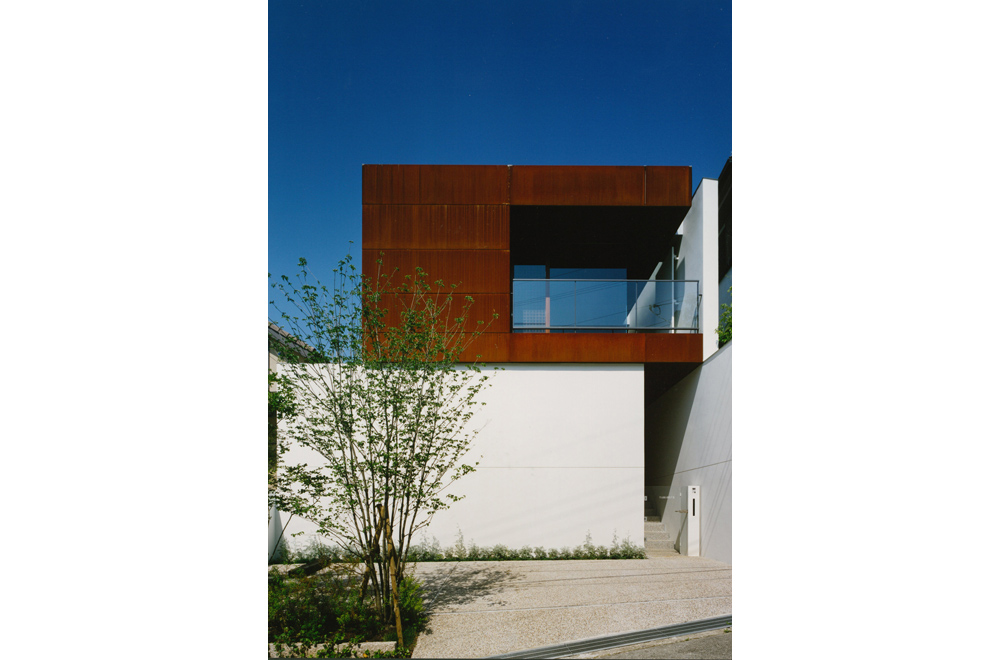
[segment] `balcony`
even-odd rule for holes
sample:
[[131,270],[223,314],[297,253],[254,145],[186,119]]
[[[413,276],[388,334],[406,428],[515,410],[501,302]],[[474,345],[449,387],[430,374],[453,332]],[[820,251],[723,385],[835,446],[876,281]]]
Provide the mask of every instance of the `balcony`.
[[579,333],[588,332],[611,333],[699,333],[699,309],[701,296],[698,280],[565,279],[515,278],[513,282],[512,329],[514,333]]

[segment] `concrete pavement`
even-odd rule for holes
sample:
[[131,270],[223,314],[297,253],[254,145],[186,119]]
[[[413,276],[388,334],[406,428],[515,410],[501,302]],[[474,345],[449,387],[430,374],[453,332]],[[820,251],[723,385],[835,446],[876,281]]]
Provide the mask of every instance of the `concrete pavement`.
[[420,636],[413,658],[484,657],[616,633],[622,633],[728,614],[732,612],[731,589],[731,566],[708,559],[678,556],[640,560],[566,560],[481,562],[433,562],[416,564],[415,575],[427,587],[426,600],[430,615],[429,630]]

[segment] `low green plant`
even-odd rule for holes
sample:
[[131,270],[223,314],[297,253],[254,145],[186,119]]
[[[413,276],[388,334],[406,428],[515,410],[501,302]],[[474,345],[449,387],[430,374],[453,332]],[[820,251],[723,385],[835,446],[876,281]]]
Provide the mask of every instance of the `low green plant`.
[[480,547],[473,542],[466,548],[461,531],[454,546],[442,549],[436,539],[429,543],[425,540],[411,546],[407,558],[407,562],[460,561],[541,560],[592,559],[646,559],[645,549],[627,539],[619,539],[615,533],[611,546],[594,545],[589,530],[583,544],[574,548],[546,549],[540,546],[535,547],[525,546],[517,550],[500,544],[489,547]]
[[609,552],[609,558],[616,559],[637,559],[646,558],[645,549],[634,543],[628,538],[619,540],[616,533],[613,537],[613,542]]
[[[293,571],[287,575],[271,569],[268,578],[268,600],[269,612],[268,629],[269,643],[275,644],[281,654],[301,657],[310,647],[320,646],[318,657],[352,657],[358,642],[375,640],[398,641],[394,654],[368,652],[370,657],[409,657],[417,635],[426,626],[427,618],[423,608],[423,593],[420,584],[407,575],[400,585],[400,608],[404,631],[402,640],[397,640],[394,626],[386,625],[373,601],[361,602],[355,572],[348,564],[339,566],[340,570],[332,570],[307,576]],[[348,644],[338,649],[336,645]]]
[[269,558],[269,565],[289,563],[294,563],[290,561],[292,554],[283,535],[279,539]]
[[328,565],[334,563],[339,563],[356,561],[357,553],[349,553],[332,546],[324,544],[314,537],[307,545],[287,552],[285,563],[306,563],[318,561]]

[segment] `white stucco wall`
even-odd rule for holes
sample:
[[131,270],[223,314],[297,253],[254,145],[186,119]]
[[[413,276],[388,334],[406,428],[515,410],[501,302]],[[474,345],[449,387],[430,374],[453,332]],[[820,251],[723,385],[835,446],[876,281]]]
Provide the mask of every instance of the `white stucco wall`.
[[[703,179],[694,195],[690,208],[677,233],[683,236],[678,250],[677,279],[699,280],[702,298],[699,310],[700,328],[704,341],[703,359],[708,359],[717,349],[717,336],[715,332],[718,326],[719,313],[718,306],[718,180]],[[686,296],[682,309],[682,315],[689,319],[691,301]]]
[[664,528],[682,553],[686,545],[686,514],[676,511],[686,509],[687,486],[701,486],[701,556],[732,564],[732,344],[731,340],[710,359],[649,405],[647,412],[646,441],[649,447],[646,458],[649,464],[646,474],[646,494],[655,504],[662,517]]
[[[472,428],[481,429],[466,462],[480,461],[477,471],[454,484],[453,493],[466,496],[447,511],[438,513],[424,534],[428,541],[436,538],[443,548],[454,544],[460,528],[466,545],[542,546],[550,548],[582,545],[589,530],[595,544],[610,545],[614,534],[641,545],[643,537],[643,410],[643,365],[549,364],[505,364],[479,398],[488,404],[473,417]],[[311,535],[314,527],[293,516],[286,533],[304,531]],[[296,461],[306,454],[297,452],[288,458]],[[304,543],[308,536],[291,541],[294,546]]]
[[281,538],[283,521],[281,514],[275,507],[272,507],[269,512],[268,541],[268,555],[269,559],[280,560],[280,552],[277,552],[277,547]]

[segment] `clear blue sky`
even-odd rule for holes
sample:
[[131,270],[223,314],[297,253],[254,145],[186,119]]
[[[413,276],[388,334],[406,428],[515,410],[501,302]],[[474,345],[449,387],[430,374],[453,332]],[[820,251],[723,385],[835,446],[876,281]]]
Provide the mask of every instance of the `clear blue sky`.
[[385,2],[271,1],[269,12],[269,273],[291,275],[302,256],[321,279],[348,250],[361,257],[361,165],[367,163],[627,165],[691,165],[695,186],[702,177],[716,178],[732,151],[731,4],[726,2],[617,1],[613,2],[485,1]]

